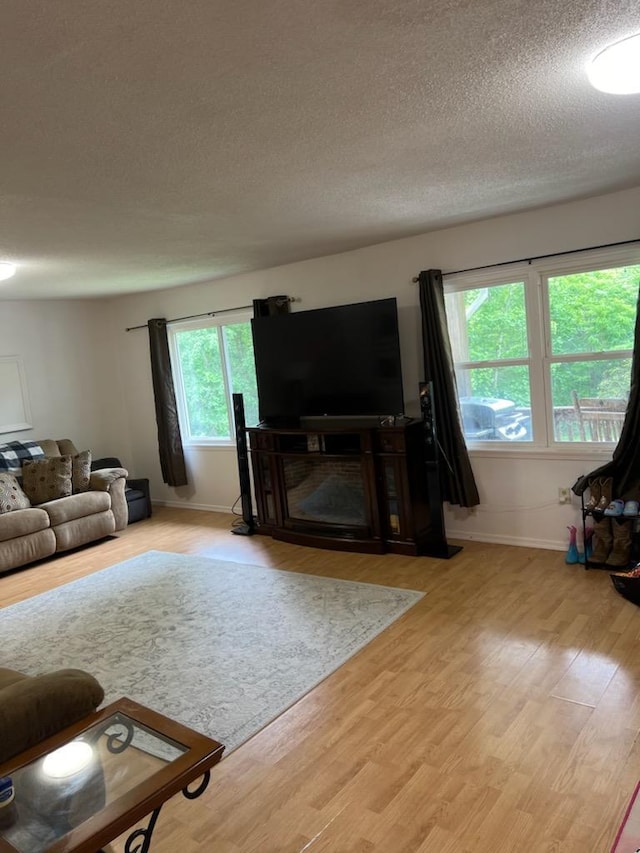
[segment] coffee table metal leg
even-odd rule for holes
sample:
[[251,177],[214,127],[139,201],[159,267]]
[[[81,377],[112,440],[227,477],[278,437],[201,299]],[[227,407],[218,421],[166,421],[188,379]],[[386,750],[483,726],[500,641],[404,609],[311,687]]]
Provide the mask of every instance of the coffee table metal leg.
[[162,806],[158,806],[152,813],[148,824],[146,828],[139,828],[129,835],[125,844],[125,853],[148,853],[154,828]]
[[[125,844],[125,853],[148,853],[150,847],[152,835],[162,806],[158,806],[152,813],[147,827],[137,829],[129,835]],[[208,786],[210,779],[210,772],[208,769],[199,780],[197,786],[191,790],[187,785],[182,792],[185,798],[192,800],[197,798],[202,795]]]
[[191,791],[187,785],[182,792],[186,799],[196,799],[205,791],[209,783],[210,777],[210,771],[207,770],[200,779],[199,784]]

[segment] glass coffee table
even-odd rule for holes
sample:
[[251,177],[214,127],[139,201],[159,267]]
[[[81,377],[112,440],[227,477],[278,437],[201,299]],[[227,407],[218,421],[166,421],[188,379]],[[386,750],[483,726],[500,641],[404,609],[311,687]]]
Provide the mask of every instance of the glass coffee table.
[[221,759],[224,745],[124,697],[1,765],[0,776],[11,776],[14,785],[16,819],[10,827],[0,828],[0,853],[95,853],[150,814],[147,826],[133,831],[126,840],[125,851],[148,852],[154,827],[163,803],[180,791],[189,799],[196,799],[207,788],[211,768]]

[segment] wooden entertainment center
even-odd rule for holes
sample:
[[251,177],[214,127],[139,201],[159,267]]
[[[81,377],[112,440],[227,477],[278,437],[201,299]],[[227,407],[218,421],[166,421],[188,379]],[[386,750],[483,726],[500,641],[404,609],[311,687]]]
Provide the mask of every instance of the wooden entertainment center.
[[446,540],[437,459],[429,443],[422,420],[398,418],[390,425],[329,421],[320,427],[283,428],[255,427],[248,429],[258,520],[256,531],[284,541],[317,547],[371,553],[391,552],[415,556],[421,555],[447,558],[461,549],[448,545]]

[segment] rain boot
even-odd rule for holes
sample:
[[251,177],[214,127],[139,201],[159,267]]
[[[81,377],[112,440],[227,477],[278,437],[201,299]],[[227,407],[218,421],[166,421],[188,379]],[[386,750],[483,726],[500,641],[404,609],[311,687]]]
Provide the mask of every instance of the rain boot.
[[590,560],[592,556],[593,552],[593,527],[587,527],[585,531],[584,538],[584,555],[586,560]]
[[581,565],[591,560],[593,551],[593,526],[584,527],[583,542],[583,551],[578,551],[578,561]]
[[606,566],[614,568],[626,568],[630,560],[630,556],[632,537],[632,523],[626,520],[612,520],[611,525],[613,537],[613,547],[609,555],[606,560]]
[[569,530],[569,546],[565,556],[565,562],[568,564],[576,564],[579,560],[576,537],[577,531],[576,527],[573,525],[566,528]]

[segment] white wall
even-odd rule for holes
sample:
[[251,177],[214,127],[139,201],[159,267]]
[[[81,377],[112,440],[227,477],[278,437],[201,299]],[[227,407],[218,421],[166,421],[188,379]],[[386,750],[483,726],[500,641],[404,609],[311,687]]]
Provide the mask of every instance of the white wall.
[[119,448],[111,442],[121,422],[123,399],[112,349],[113,337],[109,324],[104,322],[104,304],[93,301],[42,301],[0,301],[0,356],[21,355],[24,365],[33,425],[33,429],[0,435],[0,442],[17,439],[71,438],[79,449],[90,448],[95,455],[118,455]]
[[[151,474],[155,499],[201,507],[229,507],[238,495],[237,468],[234,449],[189,450],[187,461],[192,480],[191,486],[175,490],[162,485],[155,446],[155,427],[145,331],[125,333],[123,328],[145,322],[151,316],[173,317],[248,304],[255,298],[283,292],[301,299],[294,311],[396,295],[399,309],[406,406],[408,413],[417,413],[417,390],[421,372],[418,290],[411,280],[419,270],[432,267],[446,271],[636,238],[640,233],[640,188],[526,213],[496,218],[368,248],[199,285],[122,298],[113,304],[117,350],[128,367],[123,376],[132,452],[138,469],[143,468]],[[578,522],[577,504],[559,507],[557,499],[558,486],[570,486],[579,474],[588,472],[603,460],[596,452],[583,458],[566,459],[531,457],[506,458],[495,453],[471,457],[483,503],[474,511],[447,509],[448,536],[564,548],[567,540],[566,525]]]
[[[38,435],[49,411],[51,428],[80,440],[94,432],[98,446],[123,456],[134,474],[151,477],[154,500],[203,508],[229,508],[239,493],[235,448],[222,448],[187,451],[190,485],[176,490],[163,485],[157,455],[156,430],[146,330],[126,332],[124,328],[145,323],[151,317],[172,318],[248,304],[255,298],[284,292],[300,299],[294,311],[392,296],[398,299],[406,406],[408,413],[417,414],[417,390],[421,372],[419,308],[417,287],[411,280],[421,269],[438,268],[449,271],[640,237],[640,188],[567,204],[483,221],[337,255],[207,283],[123,297],[100,306],[100,321],[111,323],[111,340],[105,343],[105,353],[117,352],[119,389],[111,391],[125,400],[119,418],[108,417],[106,404],[90,391],[85,399],[76,385],[70,393],[74,400],[63,405],[45,380],[38,382],[46,396],[39,408]],[[447,508],[447,533],[450,538],[461,537],[565,549],[568,525],[578,521],[578,507],[557,505],[558,486],[570,486],[579,474],[587,472],[604,460],[595,452],[583,458],[561,459],[520,454],[507,458],[494,453],[471,457],[483,503],[473,512]],[[63,332],[56,336],[56,347],[62,348],[61,362],[69,349],[84,351],[76,331],[73,345],[64,338],[71,325],[63,319],[61,307],[55,314]],[[94,359],[93,367],[106,381],[107,363]],[[96,319],[95,302],[83,310]],[[30,363],[47,363],[47,358],[30,358]]]

